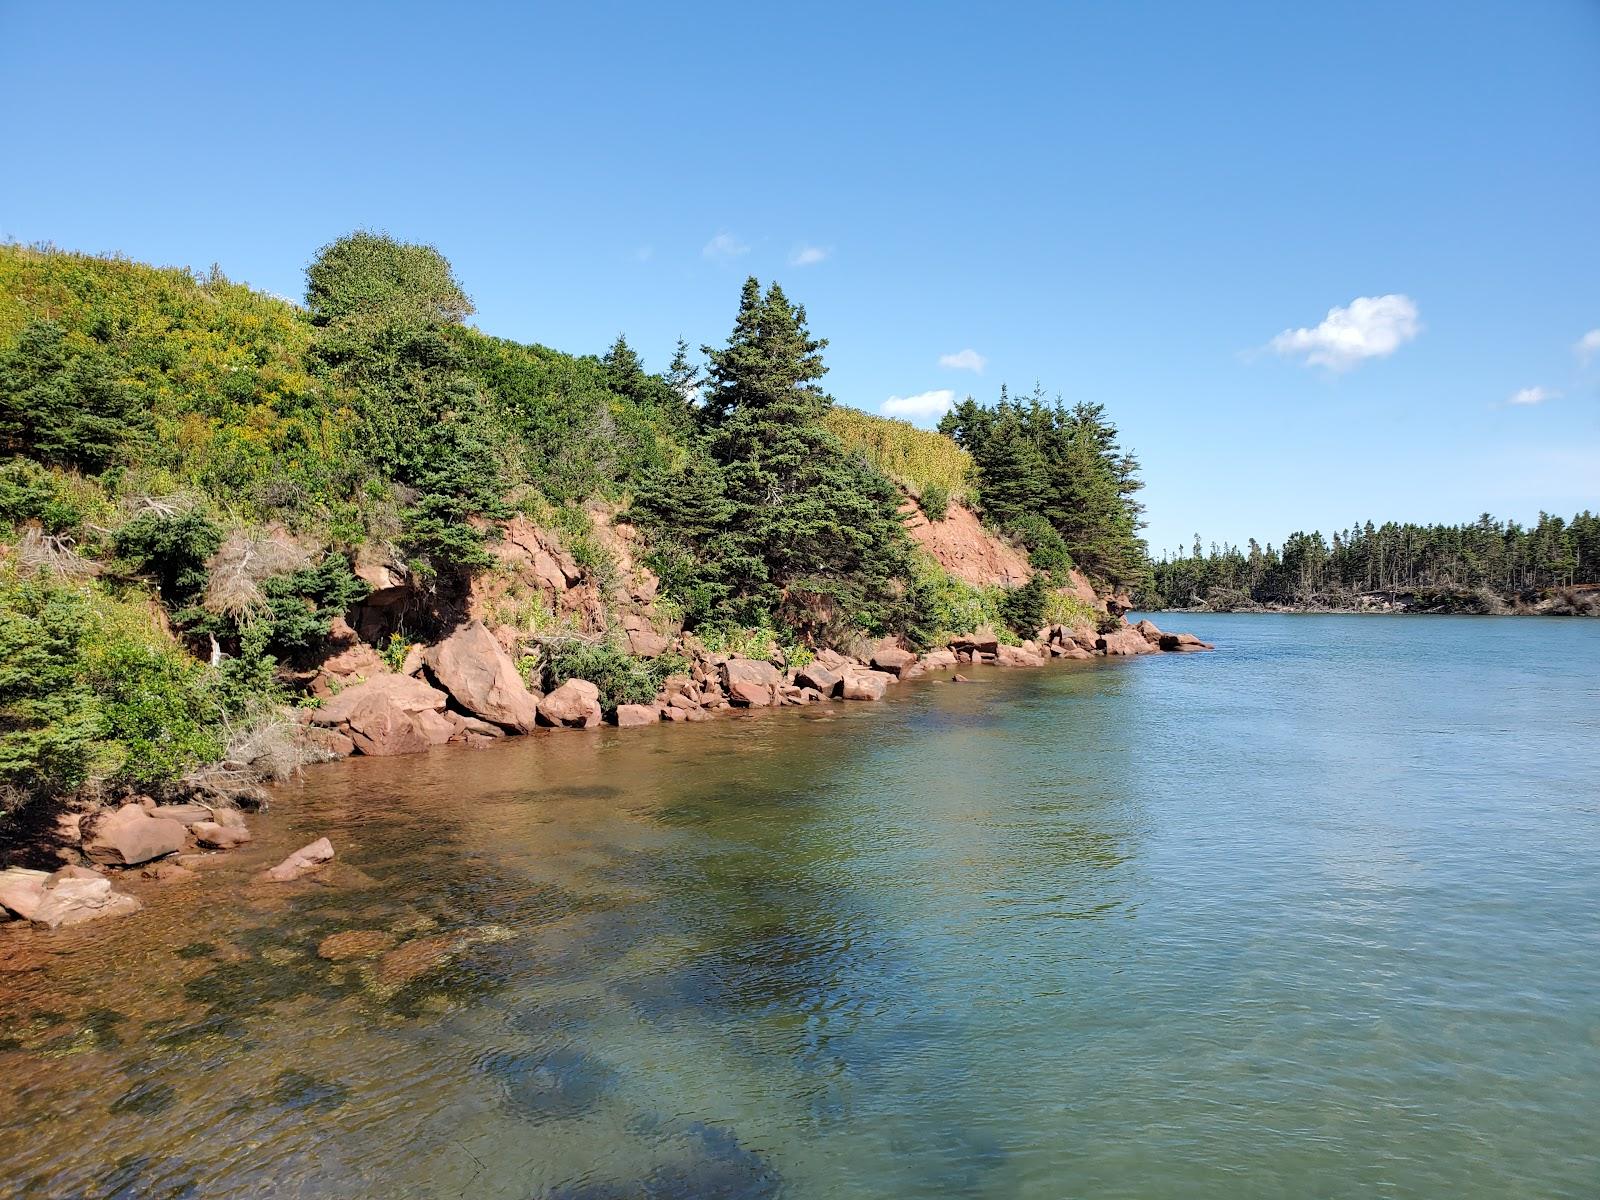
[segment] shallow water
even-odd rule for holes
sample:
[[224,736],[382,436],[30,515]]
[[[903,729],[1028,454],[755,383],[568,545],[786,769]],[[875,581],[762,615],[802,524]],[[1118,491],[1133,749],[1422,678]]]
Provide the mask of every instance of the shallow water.
[[[73,931],[0,935],[0,1194],[33,1197],[1040,1197],[1594,1197],[1600,1178],[1600,621],[1247,615],[1170,619],[1220,644],[1217,653],[981,673],[974,687],[917,681],[885,703],[759,714],[699,725],[555,735],[415,758],[329,764],[280,792],[251,845],[186,884],[142,884],[144,914]],[[253,884],[251,875],[319,833],[332,837],[340,859],[313,882]],[[323,938],[348,930],[385,931],[401,947],[386,958],[320,959]]]

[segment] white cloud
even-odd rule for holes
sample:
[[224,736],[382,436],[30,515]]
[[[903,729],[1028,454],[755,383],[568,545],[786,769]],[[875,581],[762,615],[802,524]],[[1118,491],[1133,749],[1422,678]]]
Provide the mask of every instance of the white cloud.
[[1317,327],[1285,330],[1269,342],[1269,348],[1284,356],[1303,356],[1308,364],[1325,366],[1334,371],[1349,370],[1366,359],[1387,357],[1417,336],[1421,329],[1416,303],[1401,293],[1374,297],[1357,297],[1346,307],[1334,307]]
[[750,246],[732,233],[724,231],[714,236],[703,248],[702,255],[709,259],[726,261],[744,255],[750,250]]
[[1586,333],[1575,343],[1573,349],[1582,364],[1587,365],[1596,355],[1600,355],[1600,327]]
[[882,403],[880,411],[885,415],[909,418],[931,418],[941,416],[950,408],[954,400],[954,392],[950,389],[937,389],[906,397],[892,396]]
[[790,265],[801,267],[818,264],[829,258],[832,252],[830,248],[809,245],[805,245],[796,248],[789,258]]
[[952,354],[941,355],[938,360],[938,365],[944,368],[960,370],[970,370],[976,373],[982,373],[987,363],[987,359],[972,348],[967,348]]
[[1558,397],[1561,393],[1539,386],[1520,388],[1509,397],[1508,404],[1519,406],[1533,406]]

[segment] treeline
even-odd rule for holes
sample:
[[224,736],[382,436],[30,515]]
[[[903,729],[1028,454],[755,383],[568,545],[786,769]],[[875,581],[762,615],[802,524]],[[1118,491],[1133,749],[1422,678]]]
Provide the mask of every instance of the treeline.
[[987,522],[1026,545],[1035,566],[1056,570],[1074,565],[1120,589],[1142,585],[1147,571],[1147,549],[1140,535],[1143,507],[1133,498],[1142,487],[1136,458],[1120,446],[1117,429],[1107,418],[1104,406],[1081,402],[1068,408],[1059,400],[1047,403],[1041,388],[1023,401],[1014,401],[1003,385],[996,405],[984,406],[969,397],[945,414],[938,428],[971,454],[975,467],[976,501]]
[[1532,527],[1486,515],[1466,525],[1424,525],[1389,522],[1377,527],[1370,521],[1324,538],[1320,532],[1293,534],[1278,548],[1251,540],[1246,547],[1212,544],[1207,551],[1197,534],[1192,550],[1170,552],[1153,564],[1150,583],[1138,598],[1142,607],[1234,609],[1258,604],[1340,608],[1356,606],[1361,597],[1422,597],[1445,608],[1453,598],[1510,601],[1573,585],[1600,583],[1600,517],[1585,510],[1569,520],[1543,513]]

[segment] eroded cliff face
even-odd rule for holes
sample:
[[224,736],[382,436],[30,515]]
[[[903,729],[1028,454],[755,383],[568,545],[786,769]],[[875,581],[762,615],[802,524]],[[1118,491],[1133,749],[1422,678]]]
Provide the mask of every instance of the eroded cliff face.
[[[1025,552],[983,526],[976,514],[962,504],[952,502],[943,520],[930,521],[913,501],[907,499],[901,507],[910,537],[951,576],[972,586],[1012,588],[1027,582],[1034,575]],[[1100,611],[1105,611],[1105,601],[1082,572],[1075,568],[1070,572],[1068,583],[1059,590]]]

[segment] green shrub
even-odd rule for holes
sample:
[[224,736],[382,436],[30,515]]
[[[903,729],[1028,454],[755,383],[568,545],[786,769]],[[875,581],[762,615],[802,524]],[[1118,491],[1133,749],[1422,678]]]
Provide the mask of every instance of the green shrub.
[[1015,518],[1006,529],[1007,534],[1022,544],[1028,551],[1030,565],[1037,571],[1064,575],[1072,569],[1073,562],[1065,542],[1058,531],[1042,516],[1030,513]]
[[92,633],[93,616],[83,591],[46,580],[20,578],[9,572],[0,576],[0,841],[7,825],[31,803],[44,796],[72,791],[86,780],[95,742],[102,732],[102,719],[82,669],[82,647]]
[[112,783],[150,789],[220,758],[225,748],[221,727],[222,710],[215,688],[215,673],[174,647],[142,644],[125,636],[112,636],[89,645],[83,664],[102,717],[105,742],[97,773]]
[[1056,588],[1048,594],[1045,603],[1042,624],[1058,624],[1071,628],[1096,628],[1100,614],[1094,607],[1077,596]]
[[979,588],[965,583],[948,574],[930,556],[919,554],[916,559],[911,594],[913,604],[919,614],[918,636],[912,639],[920,646],[939,644],[953,636],[988,627],[1009,640],[1008,627],[1001,610],[1004,589],[997,587]]
[[930,522],[942,521],[947,517],[951,498],[950,490],[943,483],[929,483],[923,487],[918,503],[924,514]]
[[1049,588],[1047,577],[1043,573],[1035,575],[1024,584],[1004,591],[999,599],[999,611],[1006,626],[1023,638],[1031,638],[1043,622]]
[[563,640],[548,644],[545,649],[544,680],[546,688],[554,688],[572,678],[580,678],[597,685],[601,706],[609,715],[621,704],[652,702],[668,675],[681,672],[687,668],[687,660],[678,655],[668,654],[649,659],[636,658],[614,641],[588,642]]
[[207,581],[206,561],[220,548],[223,537],[222,528],[195,508],[165,509],[152,508],[140,513],[115,533],[114,542],[116,553],[135,570],[152,577],[164,601],[170,604],[181,604],[193,598]]

